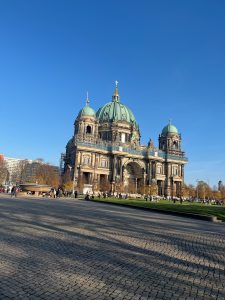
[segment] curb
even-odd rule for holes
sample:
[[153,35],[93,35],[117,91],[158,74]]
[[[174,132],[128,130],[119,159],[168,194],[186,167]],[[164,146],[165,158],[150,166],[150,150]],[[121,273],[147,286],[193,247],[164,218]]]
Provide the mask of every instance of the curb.
[[216,216],[212,216],[195,214],[180,212],[173,211],[169,211],[153,208],[149,208],[143,207],[133,206],[126,204],[115,203],[113,202],[107,201],[107,202],[95,200],[86,200],[84,201],[89,201],[97,203],[102,203],[107,205],[108,204],[120,206],[127,207],[134,209],[136,209],[153,212],[158,213],[183,217],[195,219],[212,222],[215,223],[222,223],[222,220],[217,219],[217,217]]

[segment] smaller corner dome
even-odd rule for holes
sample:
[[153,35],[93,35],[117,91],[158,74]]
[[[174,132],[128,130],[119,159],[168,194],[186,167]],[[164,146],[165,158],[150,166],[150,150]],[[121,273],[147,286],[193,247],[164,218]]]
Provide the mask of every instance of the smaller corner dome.
[[162,135],[167,135],[165,134],[171,133],[178,134],[178,130],[174,125],[170,124],[169,124],[165,126],[162,131]]
[[83,117],[87,117],[85,116],[90,117],[94,117],[94,118],[96,117],[96,113],[95,113],[94,109],[93,109],[89,106],[88,105],[84,107],[79,113],[77,117],[78,118]]

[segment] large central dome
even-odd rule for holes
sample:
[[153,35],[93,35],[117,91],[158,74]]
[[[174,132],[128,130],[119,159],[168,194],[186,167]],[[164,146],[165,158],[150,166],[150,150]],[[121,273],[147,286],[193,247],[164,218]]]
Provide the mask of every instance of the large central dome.
[[136,127],[138,127],[138,125],[134,116],[134,115],[130,109],[126,106],[120,103],[118,90],[118,86],[116,86],[116,88],[112,98],[112,102],[110,102],[106,104],[101,108],[97,111],[96,115],[100,123],[109,122],[125,121]]

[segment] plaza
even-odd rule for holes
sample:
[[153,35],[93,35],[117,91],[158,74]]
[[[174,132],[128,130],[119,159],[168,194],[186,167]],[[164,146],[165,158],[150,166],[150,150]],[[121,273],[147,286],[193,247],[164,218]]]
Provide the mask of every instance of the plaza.
[[11,198],[1,195],[0,202],[0,299],[91,299],[106,300],[119,299],[123,300],[166,299],[225,299],[225,224],[215,224],[204,221],[194,220],[133,209],[74,199],[35,199]]

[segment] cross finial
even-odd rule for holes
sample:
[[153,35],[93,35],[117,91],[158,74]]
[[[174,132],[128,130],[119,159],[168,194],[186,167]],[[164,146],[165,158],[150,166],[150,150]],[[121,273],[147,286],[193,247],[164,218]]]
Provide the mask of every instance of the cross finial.
[[116,85],[114,93],[112,97],[112,101],[115,102],[119,102],[119,98],[118,83],[119,83],[116,79],[115,83]]
[[88,92],[87,90],[86,102],[86,106],[88,106],[90,102]]
[[172,121],[171,117],[169,120],[169,125],[171,125]]

